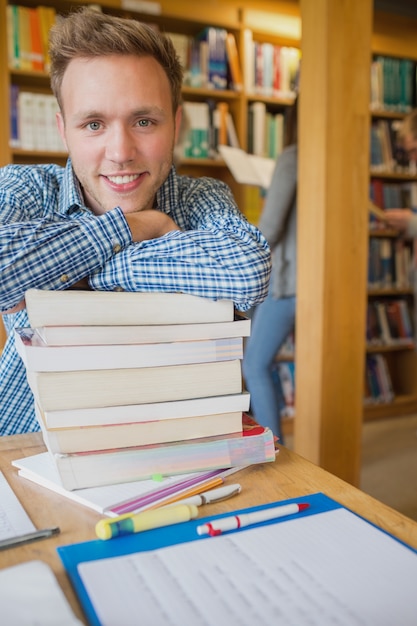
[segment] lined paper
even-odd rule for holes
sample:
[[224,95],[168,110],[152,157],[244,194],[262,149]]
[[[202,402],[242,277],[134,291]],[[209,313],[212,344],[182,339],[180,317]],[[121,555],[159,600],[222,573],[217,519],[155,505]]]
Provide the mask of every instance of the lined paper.
[[0,470],[0,540],[7,539],[27,533],[35,531],[36,529],[19,500],[3,474]]
[[140,615],[141,623],[156,626],[217,626],[222,623],[231,626],[252,626],[256,624],[281,624],[299,626],[368,626],[398,624],[402,626],[415,626],[417,613],[417,553],[347,510],[342,508],[255,528],[127,556],[82,563],[77,568],[102,626],[113,626],[134,623],[135,616]]

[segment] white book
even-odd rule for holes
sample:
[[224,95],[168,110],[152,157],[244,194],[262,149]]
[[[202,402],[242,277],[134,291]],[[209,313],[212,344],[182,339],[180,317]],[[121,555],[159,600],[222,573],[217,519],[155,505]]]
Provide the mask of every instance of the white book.
[[45,445],[51,454],[63,454],[84,453],[141,446],[158,445],[180,441],[197,441],[206,437],[214,437],[242,432],[242,412],[224,413],[167,420],[162,420],[94,426],[89,427],[85,426],[70,428],[60,428],[51,430],[46,427],[43,413],[35,402],[35,411],[38,422],[40,424]]
[[25,294],[25,299],[30,326],[34,328],[43,326],[66,325],[142,325],[177,324],[234,321],[234,306],[231,300],[213,300],[192,295],[179,293],[92,291],[70,289],[62,291],[56,291],[36,289],[28,289]]
[[62,372],[45,372],[27,371],[27,380],[36,400],[43,411],[142,404],[148,403],[172,401],[242,393],[241,359],[231,360],[192,364],[152,367],[70,371]]
[[266,135],[266,103],[257,101],[249,105],[252,118],[253,148],[253,154],[262,157],[266,157],[266,143],[265,139]]
[[172,420],[233,412],[237,411],[244,412],[249,410],[250,394],[246,392],[220,396],[194,398],[194,399],[128,405],[99,407],[44,411],[45,423],[48,429],[61,428],[71,428],[85,426],[104,426],[114,424],[126,424],[138,422],[151,422],[157,420]]
[[35,150],[44,151],[48,149],[47,138],[47,122],[48,118],[47,103],[48,96],[40,93],[32,93],[33,103],[33,116],[34,138]]
[[171,324],[124,326],[86,326],[82,325],[66,326],[51,326],[37,327],[36,331],[46,344],[50,346],[103,345],[110,345],[163,343],[181,341],[191,341],[237,337],[246,337],[250,336],[251,319],[237,316],[233,322],[223,322],[187,324]]
[[[206,472],[190,473],[164,477],[162,481],[144,480],[73,490],[68,490],[64,487],[52,455],[48,451],[12,461],[12,465],[18,469],[19,476],[31,481],[89,508],[109,517],[114,517],[123,512],[141,511],[153,507],[157,503],[162,505],[164,501],[176,494],[180,494],[191,486],[204,483],[212,477],[214,472]],[[225,476],[234,471],[226,470],[215,472],[217,476]]]
[[25,365],[26,370],[40,372],[66,372],[80,370],[90,370],[127,369],[145,367],[154,367],[224,361],[243,358],[243,337],[190,341],[182,341],[167,343],[110,345],[48,346],[41,338],[34,328],[15,328],[15,342],[17,351]]
[[22,149],[29,150],[36,150],[35,137],[34,114],[34,93],[20,90],[18,97],[18,117],[19,135]]

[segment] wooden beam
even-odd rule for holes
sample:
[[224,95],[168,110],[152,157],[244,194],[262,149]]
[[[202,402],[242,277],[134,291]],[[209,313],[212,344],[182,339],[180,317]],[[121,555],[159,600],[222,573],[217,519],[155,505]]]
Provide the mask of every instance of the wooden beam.
[[372,0],[301,0],[302,32],[302,62],[300,95],[299,150],[297,332],[296,343],[296,412],[294,445],[297,452],[352,484],[359,483],[365,347],[365,328],[368,231],[370,57],[372,21]]

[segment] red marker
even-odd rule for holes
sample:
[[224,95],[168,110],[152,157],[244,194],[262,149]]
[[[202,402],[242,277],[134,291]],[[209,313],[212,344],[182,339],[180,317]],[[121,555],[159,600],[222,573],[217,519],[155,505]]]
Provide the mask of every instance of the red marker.
[[215,536],[227,531],[234,530],[258,523],[271,520],[298,513],[306,509],[310,506],[308,503],[295,503],[252,512],[250,513],[237,515],[216,520],[204,524],[197,527],[197,533],[200,535],[206,535]]

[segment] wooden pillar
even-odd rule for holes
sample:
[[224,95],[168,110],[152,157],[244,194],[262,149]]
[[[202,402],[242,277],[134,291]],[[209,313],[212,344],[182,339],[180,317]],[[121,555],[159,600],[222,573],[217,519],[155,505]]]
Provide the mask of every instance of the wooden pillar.
[[301,0],[302,36],[302,60],[300,93],[299,150],[297,331],[296,344],[296,412],[294,446],[298,453],[352,484],[359,482],[364,380],[367,252],[369,178],[369,117],[372,13],[372,0]]

